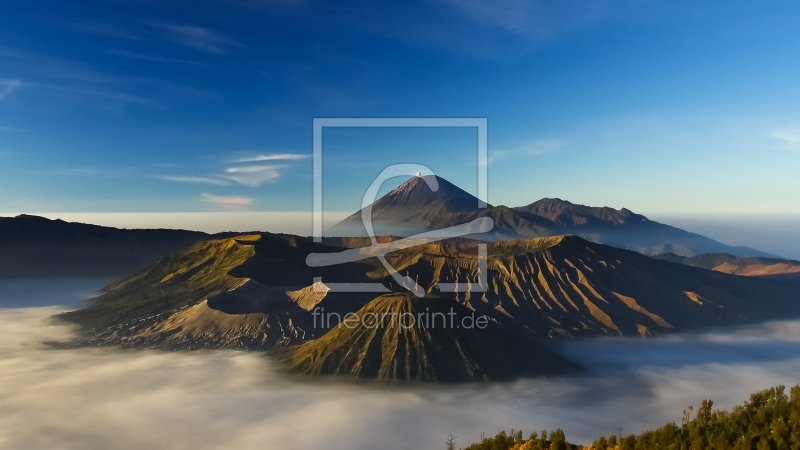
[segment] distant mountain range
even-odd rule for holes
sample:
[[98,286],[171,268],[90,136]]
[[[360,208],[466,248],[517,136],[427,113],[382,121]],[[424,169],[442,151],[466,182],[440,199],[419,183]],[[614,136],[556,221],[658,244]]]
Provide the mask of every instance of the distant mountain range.
[[[703,236],[650,220],[646,217],[624,209],[618,210],[607,207],[588,207],[557,199],[543,199],[525,206],[512,208],[488,205],[487,209],[478,209],[478,199],[440,176],[413,177],[372,204],[372,218],[376,235],[412,236],[419,233],[466,223],[481,217],[491,217],[495,223],[492,231],[471,237],[487,241],[511,239],[526,239],[571,234],[592,241],[651,255],[670,253],[688,257],[705,253],[726,253],[741,257],[777,257],[751,248],[729,246]],[[327,236],[367,236],[362,222],[362,210],[325,231]],[[433,191],[428,184],[438,185],[438,190]]]
[[800,261],[792,260],[753,257],[747,258],[741,258],[728,254],[711,253],[688,257],[679,256],[672,253],[668,253],[654,256],[655,258],[673,262],[720,272],[744,276],[767,278],[792,282],[800,284]]
[[0,217],[0,277],[63,276],[117,276],[143,267],[162,257],[191,246],[197,241],[210,238],[209,234],[193,231],[161,229],[122,229],[54,220],[27,214],[14,217]]
[[[540,341],[553,338],[604,336],[647,336],[711,326],[743,324],[800,315],[800,294],[794,284],[760,277],[743,277],[657,259],[572,236],[563,236],[489,243],[485,292],[475,292],[481,281],[475,241],[463,239],[423,244],[389,253],[386,258],[399,273],[416,281],[426,292],[422,299],[410,295],[365,248],[361,260],[330,267],[309,267],[305,261],[309,253],[331,253],[366,244],[366,239],[330,239],[323,245],[298,236],[259,234],[200,242],[109,285],[90,307],[57,317],[82,326],[83,337],[67,345],[104,345],[177,349],[232,348],[271,350],[289,372],[314,375],[327,374],[394,380],[458,382],[565,373],[577,366],[554,353]],[[472,315],[486,318],[486,329],[429,326],[401,329],[396,321],[378,329],[361,320],[350,324],[321,323],[314,311],[361,317],[389,312],[452,312],[457,321]],[[389,294],[333,292],[324,283],[372,282],[382,284]],[[468,293],[441,292],[437,283],[453,283],[467,287]]]
[[[381,245],[392,247],[385,257],[404,280],[413,280],[423,290],[415,297],[376,259],[369,240],[356,232],[363,226],[359,212],[334,227],[335,235],[318,244],[306,237],[265,233],[213,235],[183,230],[126,230],[26,216],[0,219],[0,276],[72,276],[130,274],[112,283],[87,308],[58,315],[55,319],[80,325],[82,332],[77,340],[52,345],[182,349],[228,348],[269,351],[287,372],[311,375],[337,375],[388,380],[454,382],[509,379],[521,376],[553,375],[579,371],[581,367],[552,351],[544,340],[599,336],[647,336],[706,327],[743,324],[800,315],[799,262],[768,258],[754,249],[729,247],[707,238],[652,221],[624,209],[586,207],[550,198],[519,208],[492,206],[478,210],[476,198],[441,178],[414,177],[374,203],[371,211]],[[488,233],[438,241],[416,240],[414,246],[400,247],[397,239],[486,217],[492,218],[495,227]],[[451,314],[455,323],[438,327],[420,323],[410,328],[392,314]],[[355,253],[348,263],[319,267],[307,264],[308,254]],[[369,283],[382,285],[383,292],[339,292],[328,287],[336,284]],[[486,273],[481,272],[476,246],[489,240]],[[358,318],[387,316],[393,317],[377,328]],[[485,328],[452,326],[477,317],[485,321]],[[465,287],[465,292],[441,291],[441,283]],[[338,319],[320,322],[319,311]]]
[[[495,227],[487,233],[475,234],[467,237],[487,241],[573,235],[592,241],[651,255],[672,253],[684,258],[709,253],[723,253],[738,257],[778,258],[752,248],[728,246],[703,236],[653,221],[625,209],[585,207],[557,199],[543,199],[526,206],[513,208],[489,205],[486,209],[477,209],[477,198],[442,178],[432,176],[412,178],[376,201],[371,207],[376,234],[380,236],[409,236],[465,223],[484,217],[492,218]],[[0,278],[42,276],[115,276],[129,272],[201,240],[234,236],[232,232],[212,235],[195,231],[159,229],[122,229],[54,220],[28,215],[14,217],[0,217]],[[359,211],[326,231],[326,235],[352,238],[367,236]],[[426,181],[438,184],[437,191],[430,189]]]

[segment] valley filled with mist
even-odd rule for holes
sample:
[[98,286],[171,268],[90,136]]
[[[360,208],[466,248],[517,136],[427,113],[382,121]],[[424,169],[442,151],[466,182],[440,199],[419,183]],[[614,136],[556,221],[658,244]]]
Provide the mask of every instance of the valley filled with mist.
[[512,382],[451,385],[381,383],[324,378],[306,379],[282,375],[273,361],[261,353],[230,350],[168,351],[102,348],[56,349],[46,343],[70,338],[76,330],[67,325],[53,325],[47,320],[52,314],[81,307],[108,279],[59,279],[0,280],[0,400],[0,447],[42,449],[211,448],[270,448],[297,449],[323,446],[332,449],[417,448],[441,449],[450,430],[461,447],[510,427],[528,431],[563,428],[571,442],[589,444],[594,438],[622,429],[623,434],[638,433],[680,419],[682,410],[710,397],[720,409],[733,407],[753,392],[779,384],[794,385],[800,365],[800,321],[769,322],[762,325],[669,335],[653,339],[617,338],[559,341],[552,348],[586,368],[582,374],[562,377],[520,379]]

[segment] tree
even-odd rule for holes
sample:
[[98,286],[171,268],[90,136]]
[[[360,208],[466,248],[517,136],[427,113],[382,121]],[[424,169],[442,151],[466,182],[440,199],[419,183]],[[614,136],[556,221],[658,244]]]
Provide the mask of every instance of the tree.
[[548,439],[547,432],[546,430],[543,430],[540,436],[538,444],[538,449],[536,450],[547,450],[547,443]]
[[[791,395],[787,396],[784,385],[753,394],[743,405],[734,407],[730,412],[713,409],[713,403],[709,400],[703,401],[698,409],[690,407],[685,411],[680,426],[673,421],[660,428],[625,437],[612,435],[594,440],[593,450],[800,450],[800,385],[791,389]],[[510,434],[502,431],[493,438],[486,438],[481,434],[481,442],[469,446],[465,450],[565,450],[576,447],[568,445],[562,428],[551,432],[531,433],[528,441],[520,444],[522,436],[520,432],[512,430]],[[448,449],[455,449],[453,434],[448,442]]]
[[604,436],[595,440],[593,444],[594,449],[599,450],[607,450],[608,447],[607,438]]
[[446,444],[447,444],[447,450],[456,450],[455,442],[456,438],[458,437],[451,432],[448,436]]
[[566,439],[564,431],[559,428],[550,434],[550,440],[551,442],[550,446],[550,450],[567,450],[568,448]]

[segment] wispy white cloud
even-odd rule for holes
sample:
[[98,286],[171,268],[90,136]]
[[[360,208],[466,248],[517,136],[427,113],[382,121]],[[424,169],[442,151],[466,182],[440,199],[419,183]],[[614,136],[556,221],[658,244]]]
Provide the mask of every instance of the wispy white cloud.
[[263,161],[284,160],[296,160],[309,158],[311,156],[308,154],[291,154],[285,153],[283,154],[278,154],[260,155],[249,157],[244,157],[233,160],[231,162],[243,163],[244,162],[259,162]]
[[439,0],[475,23],[507,32],[534,43],[540,42],[561,35],[586,29],[614,14],[623,16],[632,14],[630,5],[636,2],[629,0],[579,0],[571,2],[520,0],[497,0],[490,2],[478,0]]
[[[24,86],[38,95],[56,96],[81,101],[98,101],[113,112],[120,112],[129,105],[158,106],[154,101],[126,92],[131,85],[144,81],[114,76],[98,72],[91,68],[75,62],[41,55],[34,53],[0,47],[0,54],[16,71],[25,75],[26,79]],[[0,101],[21,86],[19,80],[6,80],[0,79]]]
[[348,28],[357,29],[424,47],[442,48],[448,51],[455,51],[483,59],[511,59],[521,57],[535,48],[568,35],[585,32],[606,21],[633,18],[643,14],[652,15],[641,3],[659,3],[659,0],[583,0],[565,1],[543,0],[431,0],[425,14],[414,14],[401,2],[384,2],[365,13],[359,5],[346,2],[328,2],[315,7],[321,17],[317,20],[336,20],[338,26],[347,22]]
[[117,84],[125,79],[119,77],[101,73],[92,68],[81,63],[65,59],[56,58],[32,52],[10,48],[0,46],[0,54],[16,71],[36,79],[53,79],[90,84]]
[[[129,106],[162,107],[164,102],[168,102],[174,99],[185,99],[218,100],[223,97],[216,93],[155,78],[145,78],[127,75],[117,75],[101,72],[83,63],[0,46],[0,56],[19,77],[24,80],[21,84],[22,88],[38,96],[59,97],[61,101],[66,100],[99,105],[113,113],[124,113]],[[10,81],[20,81],[0,78],[0,94]],[[17,84],[11,87],[16,90],[21,86]]]
[[218,209],[228,211],[240,211],[249,209],[252,206],[254,199],[246,196],[218,196],[205,193],[202,193],[203,201],[213,206]]
[[541,33],[540,26],[541,18],[546,14],[542,5],[537,2],[526,0],[496,0],[492,2],[488,2],[477,0],[444,0],[443,2],[453,7],[466,16],[475,21],[519,33],[530,33],[535,30]]
[[[275,165],[243,164],[225,168],[223,173],[210,173],[204,176],[188,175],[159,175],[157,178],[169,181],[188,183],[201,183],[228,186],[232,182],[251,187],[258,187],[263,184],[277,181],[286,165]],[[287,154],[280,154],[259,155],[239,158],[227,162],[244,163],[271,161],[287,161],[307,158],[311,155],[285,153]],[[171,165],[157,165],[161,167],[174,167]]]
[[224,53],[230,46],[242,46],[242,44],[215,31],[210,29],[196,26],[168,24],[159,22],[151,22],[148,24],[168,33],[174,42],[206,52],[215,54]]
[[280,175],[279,170],[282,166],[266,165],[259,165],[257,166],[231,167],[226,170],[228,174],[227,178],[235,181],[241,184],[252,187],[257,187],[266,182],[276,181]]
[[133,32],[124,30],[122,25],[118,24],[98,23],[74,23],[70,21],[58,24],[80,31],[93,34],[110,37],[129,40],[144,40],[144,38]]
[[81,86],[74,86],[61,84],[45,83],[31,83],[27,85],[37,89],[40,92],[73,99],[81,99],[83,100],[96,99],[103,101],[109,111],[116,113],[123,113],[126,107],[133,105],[145,107],[159,107],[160,105],[154,101],[147,98],[135,95],[131,95],[121,91],[91,85]]
[[171,181],[191,183],[202,183],[219,185],[226,186],[231,184],[224,180],[208,177],[186,176],[161,176],[157,177],[164,180]]
[[141,168],[134,166],[117,166],[111,167],[107,166],[103,167],[74,166],[72,167],[56,167],[39,170],[33,170],[28,173],[35,175],[72,177],[86,177],[109,178],[134,177],[138,177],[145,176],[142,172]]
[[538,156],[553,152],[563,148],[566,144],[565,140],[557,139],[546,139],[531,142],[513,149],[501,149],[489,151],[489,160],[490,162],[512,157],[515,158]]
[[16,91],[21,85],[21,81],[16,79],[0,79],[0,101],[3,101]]
[[78,176],[82,177],[89,176],[95,176],[104,174],[103,171],[95,168],[85,167],[66,167],[64,168],[60,168],[31,172],[37,175],[56,176]]
[[191,60],[181,59],[176,59],[144,54],[137,53],[121,50],[111,49],[109,53],[126,58],[144,61],[176,63],[180,64],[199,65],[207,66],[208,64]]
[[771,134],[772,137],[778,139],[784,143],[783,147],[790,149],[800,149],[800,128],[794,128],[792,129],[787,129],[776,131]]

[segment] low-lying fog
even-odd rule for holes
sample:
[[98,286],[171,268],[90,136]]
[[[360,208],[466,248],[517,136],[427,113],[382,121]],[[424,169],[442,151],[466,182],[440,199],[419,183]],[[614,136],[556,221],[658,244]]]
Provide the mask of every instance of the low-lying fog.
[[574,378],[526,380],[505,384],[410,388],[382,388],[369,384],[293,381],[275,373],[270,362],[259,354],[233,351],[168,353],[156,351],[118,351],[106,349],[52,350],[42,342],[70,337],[70,327],[46,325],[42,319],[66,308],[73,308],[107,280],[76,280],[0,281],[0,447],[12,449],[310,449],[442,449],[449,431],[458,435],[457,444],[463,447],[479,439],[481,433],[494,434],[502,429],[540,430],[562,427],[571,442],[585,443],[621,428],[624,434],[643,431],[680,418],[683,408],[711,397],[717,407],[728,408],[745,400],[750,393],[778,384],[794,385],[800,381],[800,322],[784,322],[723,332],[675,336],[654,340],[603,339],[559,344],[559,350],[587,365],[591,374]]

